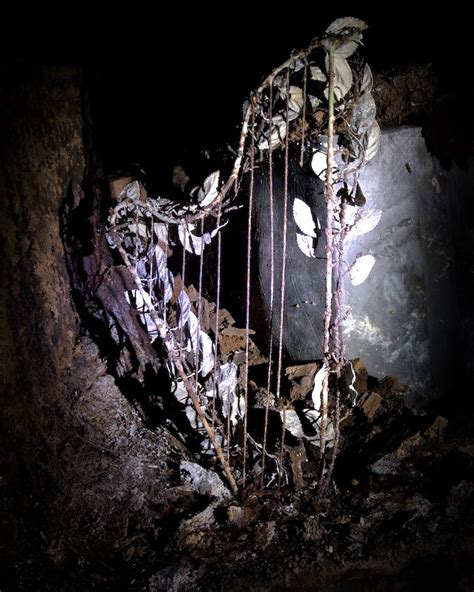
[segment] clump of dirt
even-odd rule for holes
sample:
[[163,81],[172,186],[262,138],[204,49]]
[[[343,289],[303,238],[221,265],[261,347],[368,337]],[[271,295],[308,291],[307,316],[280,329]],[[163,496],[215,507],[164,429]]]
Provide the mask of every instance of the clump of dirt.
[[419,124],[425,120],[432,107],[438,85],[436,77],[430,65],[388,72],[375,76],[374,81],[373,94],[377,109],[377,121],[382,126],[396,126],[413,123]]

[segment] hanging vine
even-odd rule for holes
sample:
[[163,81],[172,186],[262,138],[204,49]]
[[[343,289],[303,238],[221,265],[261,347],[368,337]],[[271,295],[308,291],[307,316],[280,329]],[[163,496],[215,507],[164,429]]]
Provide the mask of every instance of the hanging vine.
[[[209,447],[214,450],[227,481],[234,494],[246,483],[250,468],[262,487],[289,481],[285,465],[285,435],[287,431],[318,446],[320,459],[319,488],[323,494],[330,480],[337,450],[340,397],[338,383],[345,364],[341,327],[343,299],[342,285],[346,266],[344,259],[344,239],[354,220],[345,210],[359,201],[362,194],[358,181],[360,170],[374,155],[378,147],[380,131],[375,120],[375,104],[371,95],[373,75],[358,53],[366,24],[358,19],[347,17],[333,21],[322,37],[313,40],[308,47],[293,54],[269,75],[252,95],[245,108],[240,137],[232,172],[224,183],[218,170],[192,190],[185,205],[163,198],[145,198],[138,181],[131,182],[122,191],[108,218],[108,238],[110,246],[117,251],[133,279],[134,288],[126,291],[128,302],[136,311],[151,340],[159,340],[164,347],[166,365],[173,387],[171,395],[184,406],[191,425],[200,433],[203,455]],[[323,360],[313,379],[311,402],[306,411],[318,437],[307,436],[282,387],[282,353],[283,345],[288,212],[292,212],[298,229],[295,239],[304,257],[315,257],[316,223],[307,204],[297,196],[289,203],[288,184],[289,145],[300,142],[299,165],[309,162],[313,171],[325,185],[326,219],[325,229],[326,251],[324,324],[321,328]],[[249,377],[250,356],[253,345],[250,325],[252,242],[252,207],[256,158],[268,161],[271,249],[270,322],[278,320],[278,340],[275,344],[271,330],[268,351],[267,385],[264,389],[264,419],[262,444],[248,434]],[[220,235],[235,201],[242,176],[250,170],[249,188],[246,295],[246,322],[243,330],[245,358],[242,368],[219,351],[226,320],[220,309],[221,271],[222,260]],[[282,266],[280,278],[275,278],[274,247],[274,199],[280,199],[273,191],[273,152],[283,149],[285,165],[281,254]],[[205,249],[217,235],[218,241],[216,306],[202,296]],[[268,423],[270,407],[280,410],[282,429],[278,456],[268,451]],[[193,301],[185,277],[187,256],[200,258],[197,296]],[[182,249],[181,275],[169,266],[169,256],[176,245]],[[213,324],[203,327],[204,310],[213,314]],[[279,302],[274,302],[277,281],[281,289]],[[327,451],[330,447],[333,452],[328,464]],[[273,365],[274,345],[278,351]],[[270,464],[272,475],[265,477]],[[335,392],[331,406],[331,388]],[[271,392],[274,377],[275,395]],[[244,437],[239,438],[239,425]],[[253,460],[249,467],[249,451]]]

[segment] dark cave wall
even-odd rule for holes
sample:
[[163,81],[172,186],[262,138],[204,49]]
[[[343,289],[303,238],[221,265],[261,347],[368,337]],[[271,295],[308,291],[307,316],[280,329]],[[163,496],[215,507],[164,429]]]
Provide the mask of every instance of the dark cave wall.
[[21,532],[40,520],[61,471],[57,450],[63,443],[58,430],[65,430],[64,412],[66,397],[65,376],[73,361],[74,345],[78,330],[77,318],[71,300],[69,282],[60,235],[58,211],[70,187],[79,188],[84,169],[83,126],[81,111],[81,73],[78,69],[42,67],[28,68],[14,67],[2,77],[0,92],[0,266],[0,468],[2,490],[0,548],[6,566],[10,556],[21,557],[22,537],[36,545],[39,532],[34,529],[30,535]]
[[[2,399],[4,432],[15,440],[17,431],[21,431],[21,438],[16,444],[18,450],[29,449],[21,426],[28,416],[27,409],[40,409],[52,399],[60,398],[64,372],[71,364],[77,328],[77,320],[71,301],[69,281],[59,229],[59,209],[69,189],[79,190],[84,168],[83,128],[81,95],[81,73],[78,69],[36,67],[23,70],[13,70],[3,79],[0,97],[1,160],[0,191],[0,239],[2,267],[1,277],[0,330],[2,338],[0,343]],[[41,414],[30,418],[40,422]]]
[[[4,590],[65,590],[90,589],[91,570],[95,582],[118,578],[125,556],[131,559],[140,540],[155,536],[156,509],[169,489],[165,466],[171,455],[170,447],[183,448],[162,429],[146,430],[140,413],[122,396],[92,340],[80,332],[80,320],[73,301],[61,231],[63,204],[73,209],[87,202],[88,190],[82,191],[90,140],[83,72],[74,67],[14,67],[1,79],[0,98],[0,411],[0,587]],[[82,222],[87,226],[87,205]]]

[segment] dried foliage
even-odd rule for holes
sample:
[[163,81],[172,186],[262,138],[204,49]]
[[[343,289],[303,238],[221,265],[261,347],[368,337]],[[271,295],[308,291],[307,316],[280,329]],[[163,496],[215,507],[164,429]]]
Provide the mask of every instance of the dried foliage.
[[[366,23],[350,16],[336,20],[304,50],[295,53],[268,76],[250,98],[244,110],[243,123],[233,171],[223,184],[217,170],[191,191],[185,204],[166,199],[145,197],[137,180],[125,185],[109,217],[107,238],[111,247],[117,250],[133,281],[124,294],[152,342],[160,341],[165,352],[165,363],[172,385],[171,393],[183,409],[192,429],[201,434],[201,454],[214,450],[233,493],[248,480],[250,473],[264,487],[289,483],[289,467],[295,485],[302,481],[286,445],[287,435],[319,448],[319,489],[323,494],[329,483],[337,449],[341,400],[354,402],[357,393],[354,388],[355,374],[351,364],[346,364],[341,330],[342,282],[346,268],[344,260],[344,240],[348,233],[357,231],[354,215],[347,216],[347,207],[360,205],[364,200],[358,181],[360,169],[376,154],[380,137],[372,94],[372,73],[358,53]],[[305,386],[283,377],[283,344],[288,214],[292,212],[299,231],[295,237],[303,256],[314,257],[316,243],[324,225],[326,244],[326,303],[322,333],[324,360],[307,369]],[[279,319],[277,344],[271,336],[266,359],[251,342],[250,318],[254,173],[257,162],[267,162],[270,185],[271,281],[271,321]],[[230,321],[228,312],[220,309],[220,281],[221,267],[220,232],[225,226],[243,174],[250,172],[249,183],[246,297],[246,329],[236,329]],[[289,145],[300,142],[300,165],[308,164],[326,187],[326,221],[313,220],[310,204],[295,196],[291,204],[288,192]],[[273,153],[276,149],[284,152],[285,166],[282,245],[274,244],[273,189]],[[217,237],[218,245],[216,305],[203,298],[204,250]],[[250,400],[258,407],[259,395],[264,412],[260,440],[249,434],[248,421]],[[186,257],[199,257],[199,290],[186,287]],[[250,365],[268,362],[267,383],[263,389],[249,381]],[[277,445],[269,448],[268,425],[270,416],[279,418],[281,429]],[[182,249],[181,272],[171,269],[168,258],[175,249]],[[282,264],[280,277],[275,277],[273,251],[280,248]],[[274,300],[275,286],[280,286],[279,303]],[[350,271],[358,277],[365,272],[352,267]],[[295,407],[294,402],[299,396],[304,403]],[[340,385],[345,380],[347,389],[343,393]]]

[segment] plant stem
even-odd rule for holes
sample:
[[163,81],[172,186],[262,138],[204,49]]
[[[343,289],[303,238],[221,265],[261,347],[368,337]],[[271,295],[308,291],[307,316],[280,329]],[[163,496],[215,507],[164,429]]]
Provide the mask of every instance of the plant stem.
[[332,304],[333,244],[334,240],[333,233],[334,199],[333,193],[334,137],[334,50],[331,42],[328,52],[328,80],[329,84],[328,91],[328,133],[327,164],[325,190],[326,204],[326,227],[325,231],[326,243],[326,287],[323,338],[323,363],[327,364],[328,371],[324,374],[321,397],[320,451],[320,457],[324,460],[326,434],[328,422],[329,365],[330,361],[330,329],[332,317]]

